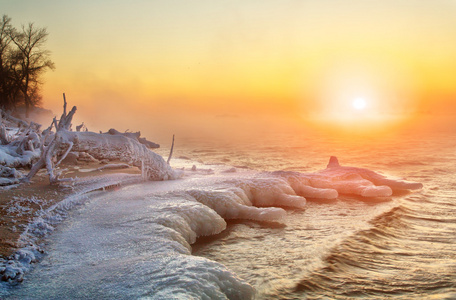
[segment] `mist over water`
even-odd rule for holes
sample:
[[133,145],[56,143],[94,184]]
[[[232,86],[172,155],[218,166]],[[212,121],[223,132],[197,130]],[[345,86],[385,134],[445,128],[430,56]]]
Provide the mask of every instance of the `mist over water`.
[[390,201],[380,202],[371,202],[349,197],[340,197],[335,201],[327,203],[309,200],[304,210],[290,210],[284,226],[254,222],[230,222],[227,230],[218,236],[202,239],[193,248],[193,254],[209,258],[227,266],[242,278],[257,288],[259,299],[315,299],[328,297],[342,299],[361,297],[381,299],[393,297],[405,299],[438,297],[451,298],[456,296],[456,238],[456,208],[453,195],[456,170],[456,133],[451,118],[425,118],[398,131],[384,136],[354,135],[326,136],[320,132],[275,132],[268,135],[256,136],[237,143],[215,140],[188,140],[177,153],[186,153],[190,159],[210,163],[220,163],[262,170],[288,170],[309,172],[325,168],[330,155],[336,155],[342,165],[365,167],[385,174],[423,183],[423,190],[409,194],[394,195]]

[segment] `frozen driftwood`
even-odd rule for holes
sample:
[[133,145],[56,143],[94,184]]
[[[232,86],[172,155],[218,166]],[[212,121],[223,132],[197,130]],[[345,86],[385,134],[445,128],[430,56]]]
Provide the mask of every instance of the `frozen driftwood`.
[[73,141],[73,151],[85,152],[88,153],[98,160],[108,159],[109,160],[120,160],[134,166],[140,168],[143,172],[145,177],[150,180],[159,180],[176,179],[176,172],[169,166],[161,156],[153,152],[145,145],[139,142],[135,139],[130,138],[122,134],[100,134],[92,132],[67,132],[66,134],[69,140]]
[[4,124],[3,123],[2,112],[0,109],[0,145],[5,145],[9,144],[9,140],[8,136],[6,132],[6,128]]
[[[66,134],[69,130],[71,126],[71,121],[77,109],[75,105],[67,115],[66,108],[67,104],[64,95],[64,111],[59,121],[54,118],[52,123],[49,128],[45,131],[46,133],[41,142],[41,155],[39,159],[32,167],[30,171],[24,180],[28,181],[42,168],[46,167],[49,175],[49,179],[51,184],[58,182],[58,178],[59,174],[55,172],[56,168],[69,152],[73,146],[73,142],[67,138]],[[67,149],[61,160],[54,164],[54,160],[60,150],[60,147],[66,145]],[[50,134],[53,126],[56,128],[56,132],[53,136],[49,144],[45,145],[45,141]]]
[[120,132],[115,129],[111,128],[107,133],[107,134],[114,135],[121,135],[135,140],[142,144],[143,144],[149,148],[153,149],[161,147],[160,146],[160,145],[153,142],[147,140],[147,139],[140,137],[141,133],[139,132],[134,132],[136,133],[131,132],[127,132],[123,133]]
[[[22,127],[26,128],[31,124],[29,124],[25,121],[12,116],[11,114],[4,112],[3,113],[0,109],[0,114],[2,114],[3,118],[12,123],[18,124],[17,125],[18,127]],[[34,123],[34,124],[38,125],[35,123]]]
[[[59,121],[54,118],[53,122],[46,132],[41,142],[41,155],[39,159],[32,167],[29,173],[24,180],[28,181],[42,168],[46,167],[51,184],[56,183],[60,181],[57,169],[58,165],[63,161],[70,151],[82,152],[99,160],[120,160],[137,167],[142,170],[144,178],[151,180],[162,180],[173,179],[177,177],[175,172],[164,160],[161,156],[149,150],[147,146],[139,141],[139,133],[120,133],[114,130],[110,130],[110,132],[105,134],[90,132],[78,132],[70,131],[71,123],[73,116],[76,111],[76,106],[67,114],[66,109],[67,104],[64,95],[64,111]],[[54,126],[56,130],[55,134],[51,134],[51,131]],[[58,156],[60,159],[56,162]]]
[[39,152],[35,150],[40,144],[40,138],[39,125],[33,122],[29,124],[26,122],[15,118],[0,110],[0,165],[11,168],[24,167],[29,167],[39,156]]

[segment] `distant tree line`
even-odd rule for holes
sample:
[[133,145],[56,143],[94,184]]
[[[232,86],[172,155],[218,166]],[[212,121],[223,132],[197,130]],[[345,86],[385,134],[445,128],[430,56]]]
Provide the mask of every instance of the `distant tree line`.
[[47,69],[55,69],[54,64],[50,59],[50,51],[44,48],[48,35],[46,28],[37,28],[32,22],[27,25],[22,25],[20,29],[14,28],[11,24],[11,18],[4,14],[0,22],[0,109],[9,110],[15,110],[20,105],[24,105],[27,118],[31,107],[39,105],[41,100],[40,87],[42,85],[41,76]]

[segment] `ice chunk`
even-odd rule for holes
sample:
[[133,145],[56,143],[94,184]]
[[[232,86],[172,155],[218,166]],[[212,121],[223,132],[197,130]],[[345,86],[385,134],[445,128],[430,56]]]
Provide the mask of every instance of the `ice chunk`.
[[325,188],[337,190],[338,193],[343,194],[359,195],[365,197],[387,197],[392,195],[392,189],[387,186],[376,186],[371,182],[363,178],[359,174],[343,171],[345,170],[334,169],[329,172],[323,171],[311,177],[310,180],[312,186],[318,188]]
[[286,179],[290,185],[297,195],[308,198],[319,199],[335,199],[338,197],[338,193],[336,189],[330,188],[323,188],[312,186],[311,185],[310,175],[296,172],[286,171],[278,171],[271,174],[280,176]]
[[[351,186],[355,188],[355,193],[368,197],[372,197],[372,195],[387,195],[389,191],[387,187],[391,190],[412,190],[419,189],[423,187],[422,183],[409,182],[401,180],[395,180],[386,178],[385,176],[368,169],[355,167],[348,167],[340,165],[337,158],[332,156],[326,169],[317,173],[333,181],[336,181],[350,183]],[[360,187],[356,188],[356,180],[359,186]]]
[[255,177],[253,178],[237,179],[225,182],[241,188],[243,190],[254,206],[262,207],[279,206],[303,208],[306,203],[306,198],[297,195],[285,179],[277,177]]
[[187,191],[187,193],[194,197],[197,201],[206,205],[213,209],[221,216],[225,219],[248,219],[262,221],[277,221],[282,219],[287,214],[282,208],[261,208],[253,207],[250,201],[245,194],[240,188],[230,188],[228,189],[211,190],[197,189]]
[[197,237],[218,234],[226,228],[226,222],[215,211],[208,207],[199,203],[171,193],[159,198],[155,197],[149,199],[154,204],[151,206],[150,219],[151,222],[163,225],[178,231],[186,240],[190,244],[194,243]]

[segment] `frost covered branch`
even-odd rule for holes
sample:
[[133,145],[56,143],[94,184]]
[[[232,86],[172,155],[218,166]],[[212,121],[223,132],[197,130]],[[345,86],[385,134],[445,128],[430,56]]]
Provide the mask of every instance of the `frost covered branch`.
[[[71,122],[74,115],[77,109],[75,105],[67,115],[66,112],[66,108],[67,104],[64,93],[64,106],[63,108],[64,112],[58,122],[54,119],[52,124],[47,130],[46,137],[55,125],[56,132],[47,146],[45,146],[45,139],[42,139],[41,144],[41,155],[39,159],[32,167],[29,173],[24,179],[24,181],[30,181],[33,176],[41,169],[44,167],[48,170],[49,178],[51,184],[57,183],[59,181],[58,176],[54,171],[57,166],[61,160],[55,165],[53,163],[53,159],[56,157],[60,150],[60,147],[66,144],[71,149],[73,143],[68,139],[66,134],[69,130],[71,126]],[[65,154],[68,154],[68,150]]]
[[172,143],[169,156],[167,162],[168,166],[172,157],[174,145],[175,136],[173,135]]
[[[177,177],[176,173],[164,160],[161,156],[149,150],[160,146],[141,138],[139,132],[135,133],[121,133],[114,129],[110,129],[108,133],[80,132],[70,131],[72,119],[76,111],[75,105],[67,114],[67,103],[64,93],[64,100],[63,113],[59,121],[54,118],[50,127],[45,132],[45,137],[41,139],[41,155],[39,159],[32,167],[29,173],[24,179],[24,181],[30,181],[33,176],[41,169],[45,167],[48,171],[50,183],[52,184],[60,182],[59,173],[55,170],[71,151],[85,153],[86,156],[101,160],[120,160],[141,169],[146,178],[150,180],[162,180],[173,179]],[[55,134],[50,133],[55,126]],[[56,157],[61,157],[58,161]]]
[[143,144],[149,148],[153,149],[158,148],[161,146],[157,144],[147,140],[148,139],[142,138],[140,137],[141,133],[139,132],[128,132],[122,133],[116,130],[116,129],[110,128],[112,129],[108,130],[107,134],[114,135],[121,135],[137,140],[139,143]]

